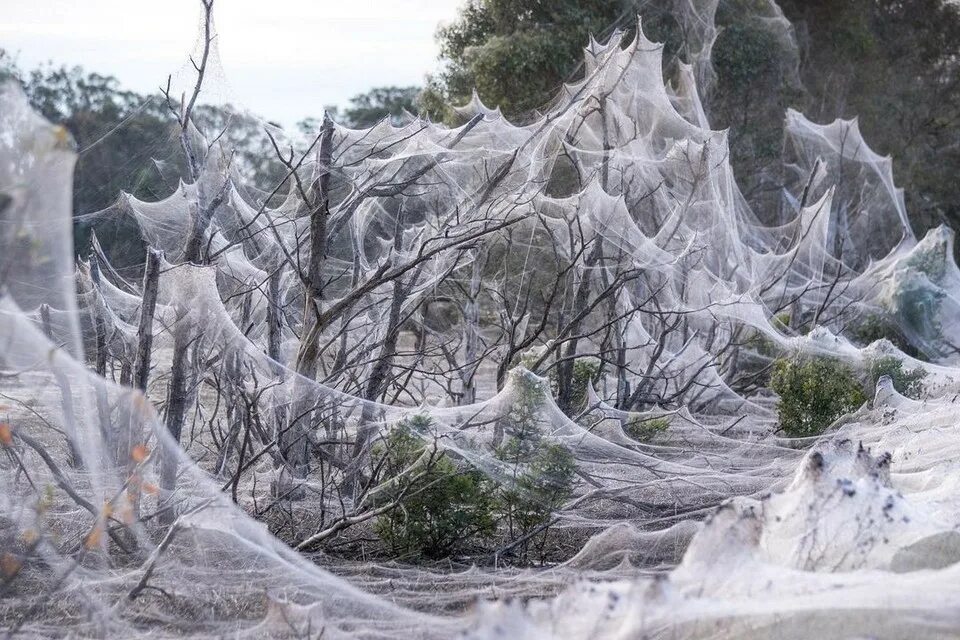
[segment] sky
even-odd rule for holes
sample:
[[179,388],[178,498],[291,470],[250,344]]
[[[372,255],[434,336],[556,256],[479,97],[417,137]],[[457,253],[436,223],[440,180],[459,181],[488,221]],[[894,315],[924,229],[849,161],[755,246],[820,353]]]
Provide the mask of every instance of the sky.
[[[439,23],[452,21],[464,0],[216,0],[214,7],[221,72],[213,75],[210,85],[210,99],[234,102],[288,127],[306,116],[320,116],[325,105],[346,105],[350,97],[378,85],[422,85],[425,74],[438,68],[438,49],[434,36]],[[116,76],[125,88],[146,93],[155,91],[173,73],[175,87],[190,80],[188,57],[199,40],[201,8],[199,0],[0,0],[0,46],[15,54],[20,68],[29,69],[50,60],[57,64],[80,65],[91,71]]]

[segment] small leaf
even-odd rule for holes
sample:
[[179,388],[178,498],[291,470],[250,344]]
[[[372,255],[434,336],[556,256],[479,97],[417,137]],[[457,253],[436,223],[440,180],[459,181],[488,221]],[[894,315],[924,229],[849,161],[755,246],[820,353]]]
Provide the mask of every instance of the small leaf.
[[11,425],[7,423],[0,423],[0,444],[6,447],[11,447],[13,443],[13,433]]
[[94,526],[84,539],[84,547],[88,550],[92,550],[100,546],[102,539],[104,527],[104,522],[100,519],[98,519]]
[[139,444],[134,446],[131,452],[131,457],[135,463],[142,463],[149,456],[150,452],[149,448],[143,444]]
[[8,578],[15,576],[20,570],[22,566],[22,563],[20,559],[14,555],[8,552],[4,552],[0,557],[0,571]]

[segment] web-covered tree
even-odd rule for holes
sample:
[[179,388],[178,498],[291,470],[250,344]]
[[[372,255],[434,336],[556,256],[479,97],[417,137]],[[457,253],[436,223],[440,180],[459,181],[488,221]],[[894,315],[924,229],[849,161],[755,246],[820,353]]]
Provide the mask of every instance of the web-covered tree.
[[446,67],[432,79],[424,98],[428,110],[444,113],[446,103],[460,103],[469,99],[474,87],[486,104],[500,107],[506,115],[513,117],[524,116],[546,105],[556,93],[561,84],[573,75],[580,64],[583,47],[591,35],[601,36],[609,32],[625,18],[628,25],[633,21],[632,0],[604,0],[543,2],[539,0],[469,0],[462,9],[458,20],[438,30],[438,38]]
[[801,76],[809,97],[800,107],[814,120],[825,122],[838,117],[857,117],[862,131],[878,152],[892,155],[899,186],[904,187],[907,205],[919,233],[946,220],[955,226],[960,217],[960,184],[953,178],[953,169],[960,160],[960,64],[960,4],[944,0],[915,0],[907,3],[897,0],[780,0],[780,6],[796,28],[801,54]]

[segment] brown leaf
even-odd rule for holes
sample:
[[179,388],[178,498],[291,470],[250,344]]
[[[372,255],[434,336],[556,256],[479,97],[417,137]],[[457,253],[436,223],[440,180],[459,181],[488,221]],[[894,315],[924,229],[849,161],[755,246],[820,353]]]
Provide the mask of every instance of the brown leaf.
[[131,452],[131,457],[135,463],[142,463],[149,456],[150,452],[149,448],[143,444],[139,444],[134,446]]
[[8,552],[4,552],[0,557],[0,571],[2,571],[3,575],[9,578],[15,576],[20,570],[22,566],[22,563],[20,559],[14,555]]
[[11,447],[13,443],[13,431],[11,425],[7,423],[0,423],[0,444],[6,447]]
[[92,550],[100,546],[103,536],[104,528],[104,524],[102,520],[98,519],[94,526],[84,539],[84,547],[88,550]]

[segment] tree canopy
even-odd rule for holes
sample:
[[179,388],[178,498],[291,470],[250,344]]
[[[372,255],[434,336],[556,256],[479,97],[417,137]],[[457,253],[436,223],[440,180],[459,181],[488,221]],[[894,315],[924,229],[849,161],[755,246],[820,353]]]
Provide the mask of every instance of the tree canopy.
[[[910,209],[919,232],[943,221],[960,223],[960,185],[947,174],[960,158],[960,7],[944,0],[904,3],[898,0],[784,0],[778,4],[792,24],[798,49],[793,51],[771,28],[779,10],[762,0],[720,0],[716,14],[718,35],[711,54],[717,80],[706,105],[714,127],[730,128],[731,155],[745,194],[756,203],[780,186],[769,168],[781,156],[784,110],[791,105],[821,122],[858,116],[867,140],[881,152],[893,155],[898,184],[906,190]],[[445,104],[467,102],[474,88],[487,106],[499,106],[506,116],[521,120],[551,102],[560,82],[578,77],[582,43],[591,35],[601,40],[617,27],[630,31],[639,12],[648,38],[664,43],[668,70],[672,60],[686,58],[684,47],[689,32],[676,12],[683,4],[665,0],[556,0],[469,0],[456,21],[438,31],[443,69],[432,77],[424,98],[425,106],[437,115]]]

